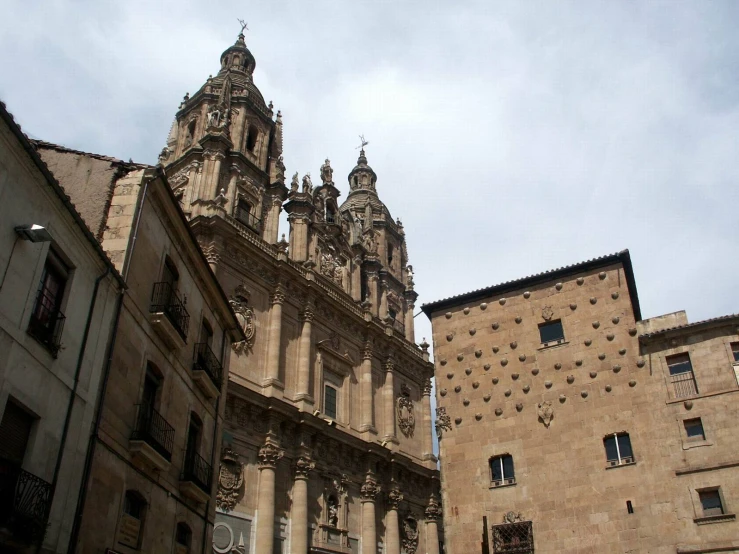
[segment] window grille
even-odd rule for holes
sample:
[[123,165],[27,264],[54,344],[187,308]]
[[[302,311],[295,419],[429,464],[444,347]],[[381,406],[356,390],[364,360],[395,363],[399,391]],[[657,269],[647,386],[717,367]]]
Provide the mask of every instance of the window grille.
[[689,354],[685,353],[666,358],[670,376],[673,387],[674,396],[677,398],[694,395],[698,394],[697,387]]
[[533,528],[531,520],[521,522],[509,523],[492,526],[493,554],[534,554],[534,547]]

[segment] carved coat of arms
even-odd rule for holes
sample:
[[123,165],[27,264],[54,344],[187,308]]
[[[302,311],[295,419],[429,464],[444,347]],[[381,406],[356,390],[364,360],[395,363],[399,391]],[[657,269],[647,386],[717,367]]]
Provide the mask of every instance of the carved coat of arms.
[[223,452],[220,468],[216,502],[216,506],[223,511],[230,511],[234,509],[243,483],[243,464],[239,462],[238,455],[230,447],[226,447]]
[[403,531],[402,545],[406,554],[415,554],[418,546],[419,533],[417,520],[409,514],[403,521],[402,529]]
[[398,425],[402,433],[407,437],[413,437],[415,426],[415,420],[413,403],[410,397],[410,390],[404,383],[401,387],[401,396],[399,396],[396,402],[396,408]]
[[250,293],[243,285],[239,285],[236,289],[233,296],[228,300],[243,330],[246,340],[233,343],[232,348],[239,355],[250,352],[253,347],[256,331],[254,310],[248,305]]
[[446,412],[446,407],[437,407],[436,412],[437,418],[435,424],[436,431],[438,439],[441,439],[443,431],[449,431],[452,429],[451,424],[451,418]]
[[538,404],[538,408],[537,413],[539,418],[547,428],[548,428],[553,417],[553,410],[551,401],[545,401]]
[[544,306],[542,310],[542,317],[545,321],[549,321],[553,317],[554,313],[552,306]]

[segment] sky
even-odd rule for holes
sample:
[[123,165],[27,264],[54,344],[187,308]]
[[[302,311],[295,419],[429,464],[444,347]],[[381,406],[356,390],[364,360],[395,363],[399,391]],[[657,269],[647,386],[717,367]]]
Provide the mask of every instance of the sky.
[[[183,94],[195,92],[219,67],[219,54],[237,39],[240,17],[248,22],[246,41],[257,61],[255,84],[283,115],[286,171],[317,174],[324,159],[330,157],[336,183],[345,196],[349,185],[343,177],[355,166],[360,133],[368,139],[367,158],[378,176],[377,191],[394,216],[403,219],[420,304],[629,248],[644,318],[685,309],[691,322],[739,311],[738,280],[739,130],[739,1],[536,0],[488,1],[211,1],[0,0],[0,97],[28,135],[77,149],[155,164]],[[418,342],[432,333],[423,313],[416,318]]]

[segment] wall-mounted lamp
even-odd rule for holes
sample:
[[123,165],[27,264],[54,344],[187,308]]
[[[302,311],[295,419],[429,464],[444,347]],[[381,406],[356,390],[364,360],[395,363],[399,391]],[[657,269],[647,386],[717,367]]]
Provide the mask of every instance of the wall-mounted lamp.
[[36,243],[41,242],[50,242],[52,238],[47,229],[42,226],[35,224],[28,226],[23,226],[15,227],[15,231],[21,239]]

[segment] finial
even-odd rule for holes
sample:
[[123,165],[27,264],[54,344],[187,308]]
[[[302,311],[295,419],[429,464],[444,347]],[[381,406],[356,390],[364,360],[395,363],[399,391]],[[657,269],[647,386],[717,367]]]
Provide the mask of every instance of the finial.
[[364,147],[368,145],[370,143],[369,142],[365,140],[364,135],[359,135],[359,136],[361,143],[356,149],[361,149],[363,155],[364,151]]
[[248,28],[247,24],[244,20],[240,19],[237,18],[241,26],[241,30],[240,35],[242,38],[244,34],[244,30],[248,30]]

